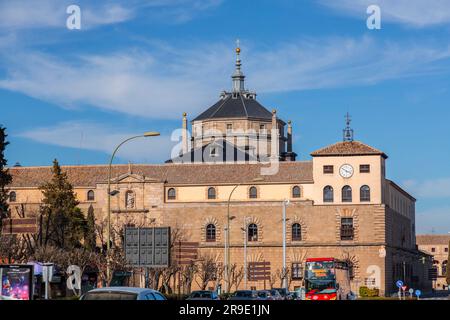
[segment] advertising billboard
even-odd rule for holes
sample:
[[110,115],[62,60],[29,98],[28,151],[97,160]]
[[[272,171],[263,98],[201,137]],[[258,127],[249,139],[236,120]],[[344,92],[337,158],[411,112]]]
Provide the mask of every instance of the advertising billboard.
[[33,269],[33,265],[0,265],[0,277],[1,283],[0,300],[32,300]]

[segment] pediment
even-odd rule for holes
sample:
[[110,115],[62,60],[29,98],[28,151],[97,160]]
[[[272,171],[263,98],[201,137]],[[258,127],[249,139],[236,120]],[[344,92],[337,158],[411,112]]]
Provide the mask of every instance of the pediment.
[[116,177],[113,177],[111,180],[112,183],[134,183],[153,182],[157,182],[157,180],[155,179],[149,178],[143,175],[132,173],[126,173]]

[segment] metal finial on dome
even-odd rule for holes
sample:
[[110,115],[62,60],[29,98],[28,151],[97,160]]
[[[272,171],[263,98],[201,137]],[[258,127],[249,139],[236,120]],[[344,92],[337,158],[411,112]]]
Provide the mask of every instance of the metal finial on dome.
[[233,81],[233,91],[234,93],[243,92],[245,89],[244,85],[244,81],[245,77],[241,70],[241,64],[240,55],[241,51],[239,38],[236,42],[236,50],[235,48],[236,56],[236,65],[235,63],[236,68],[234,73],[232,77]]
[[350,126],[351,122],[351,118],[349,113],[347,111],[346,117],[345,115],[346,123],[346,127],[343,131],[343,141],[346,142],[350,142],[354,141],[354,133],[353,128],[352,130]]

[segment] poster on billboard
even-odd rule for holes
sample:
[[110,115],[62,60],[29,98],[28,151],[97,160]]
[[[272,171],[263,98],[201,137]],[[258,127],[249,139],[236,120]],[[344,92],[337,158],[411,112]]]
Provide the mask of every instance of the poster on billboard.
[[32,300],[33,278],[33,265],[0,265],[0,277],[1,283],[0,300]]

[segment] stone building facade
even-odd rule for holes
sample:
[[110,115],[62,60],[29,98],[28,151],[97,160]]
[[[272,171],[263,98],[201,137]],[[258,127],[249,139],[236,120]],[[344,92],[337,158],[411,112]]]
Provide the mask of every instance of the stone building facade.
[[427,235],[417,235],[417,242],[419,249],[433,256],[433,268],[435,269],[435,273],[437,277],[433,282],[433,288],[436,290],[443,290],[448,289],[449,285],[446,280],[446,274],[448,265],[449,251],[450,235],[435,235],[429,234]]
[[[244,257],[244,235],[248,237],[247,262],[269,262],[272,275],[282,269],[282,208],[284,200],[289,200],[286,216],[287,267],[292,271],[289,284],[291,290],[302,286],[302,267],[307,258],[332,257],[345,260],[352,266],[352,285],[355,292],[361,286],[377,287],[385,295],[396,292],[395,281],[401,279],[415,288],[420,288],[425,292],[431,290],[431,282],[427,279],[428,256],[417,249],[415,233],[415,199],[392,181],[386,178],[387,154],[361,142],[354,141],[350,129],[345,132],[344,140],[311,153],[311,161],[295,161],[296,154],[292,151],[292,128],[290,122],[285,133],[285,122],[278,118],[276,111],[271,112],[257,103],[255,94],[245,90],[238,54],[232,92],[223,94],[220,102],[192,121],[193,134],[191,139],[185,114],[183,117],[183,147],[179,157],[158,165],[113,165],[112,170],[112,189],[120,192],[112,198],[113,228],[121,228],[125,224],[144,226],[169,226],[173,229],[181,230],[185,241],[198,242],[200,255],[212,257],[218,263],[224,263],[225,228],[227,224],[227,209],[230,204],[230,263],[243,267]],[[92,205],[100,223],[106,217],[108,166],[85,166],[63,166],[73,186],[84,212]],[[12,209],[24,204],[29,215],[37,214],[37,208],[43,196],[37,188],[51,177],[51,167],[14,167],[9,169],[14,178],[9,190],[15,194],[10,202]],[[203,134],[206,127],[224,130],[230,135]],[[248,288],[262,289],[270,285],[262,281],[249,282]],[[233,157],[224,156],[225,151],[230,145]],[[256,140],[257,149],[252,147],[251,139]],[[260,139],[269,132],[271,139]],[[195,157],[196,150],[200,151],[200,158]],[[233,134],[234,129],[240,129],[239,133]]]

